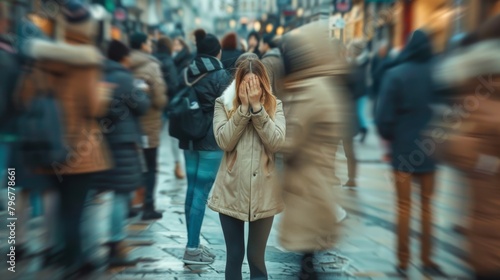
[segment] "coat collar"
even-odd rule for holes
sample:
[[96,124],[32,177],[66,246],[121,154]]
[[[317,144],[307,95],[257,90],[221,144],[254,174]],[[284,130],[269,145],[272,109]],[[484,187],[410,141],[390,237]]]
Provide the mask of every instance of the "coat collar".
[[236,89],[235,80],[232,81],[232,82],[226,89],[223,93],[221,97],[225,108],[228,112],[232,110],[233,108],[233,103],[234,99],[236,96]]

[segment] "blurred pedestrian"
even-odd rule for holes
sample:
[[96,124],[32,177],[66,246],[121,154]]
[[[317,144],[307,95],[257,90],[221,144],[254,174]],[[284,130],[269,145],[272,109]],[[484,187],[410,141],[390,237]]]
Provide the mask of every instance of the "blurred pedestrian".
[[[173,42],[173,54],[172,54],[174,61],[176,67],[178,72],[178,76],[179,78],[181,74],[184,69],[189,66],[192,61],[192,57],[193,58],[188,45],[182,37],[176,37]],[[180,77],[179,80],[181,79]]]
[[220,60],[221,54],[221,46],[218,39],[213,34],[207,34],[203,29],[197,29],[194,34],[196,36],[197,56],[186,70],[183,86],[192,86],[198,96],[198,105],[206,116],[207,124],[202,123],[198,124],[207,131],[205,137],[192,141],[180,141],[180,148],[184,150],[188,186],[185,204],[185,211],[188,240],[183,260],[185,264],[208,264],[214,261],[215,255],[204,246],[200,244],[200,234],[205,213],[208,196],[212,188],[222,156],[220,149],[217,145],[214,135],[213,124],[215,99],[219,98],[230,83],[230,74],[224,69]]
[[[51,168],[34,167],[34,169],[50,176],[50,182],[60,196],[60,201],[58,205],[57,231],[52,238],[57,237],[57,242],[47,258],[48,263],[64,267],[65,271],[64,279],[70,279],[78,273],[84,271],[84,257],[82,253],[81,219],[87,193],[93,186],[93,175],[110,168],[109,153],[96,119],[103,116],[107,110],[109,102],[109,87],[101,82],[99,78],[103,62],[101,52],[93,45],[98,32],[94,16],[83,5],[76,1],[68,1],[62,6],[63,12],[55,20],[57,42],[35,39],[29,40],[26,47],[27,56],[35,60],[34,67],[23,83],[20,93],[23,108],[27,108],[31,102],[36,100],[41,90],[50,89],[61,110],[65,122],[53,124],[53,130],[46,133],[53,133],[58,130],[58,125],[62,125],[63,139],[68,148],[65,161],[52,163]],[[60,43],[63,39],[67,43]],[[27,164],[32,162],[28,159]]]
[[236,71],[236,66],[235,68],[236,61],[240,56],[244,52],[238,48],[238,37],[236,33],[232,32],[225,35],[223,39],[221,44],[222,50],[221,62],[223,63],[225,69],[227,69],[233,76]]
[[[161,62],[161,68],[164,80],[167,86],[168,99],[172,100],[177,92],[179,87],[179,75],[178,70],[172,57],[173,43],[169,37],[164,36],[160,38],[157,44],[158,51],[154,56]],[[171,150],[175,165],[174,168],[174,174],[177,179],[183,179],[185,176],[181,163],[182,152],[179,147],[179,143],[176,138],[170,137],[169,141]],[[168,116],[165,111],[164,117],[166,121],[164,127],[168,132]]]
[[368,80],[370,75],[369,70],[370,58],[366,42],[362,39],[356,39],[348,45],[348,58],[352,66],[352,74],[350,87],[356,106],[357,117],[359,124],[359,132],[361,135],[360,142],[364,144],[368,130],[368,123],[366,119],[366,103],[369,91]]
[[112,41],[109,45],[107,52],[108,59],[106,63],[105,74],[106,81],[115,85],[112,100],[106,116],[100,119],[100,124],[106,140],[109,144],[114,164],[114,168],[97,175],[95,181],[95,187],[100,190],[111,190],[114,194],[111,211],[111,236],[108,244],[110,248],[109,261],[110,266],[118,266],[135,265],[136,261],[127,258],[124,241],[126,237],[125,227],[129,209],[129,203],[131,192],[137,189],[142,184],[142,167],[140,163],[141,138],[142,132],[139,117],[143,115],[149,110],[151,103],[149,96],[140,89],[135,88],[133,75],[130,71],[130,49],[119,41]]
[[[225,91],[223,97],[216,99],[214,123],[214,133],[218,144],[225,153],[214,184],[214,190],[209,203],[209,207],[220,214],[220,218],[227,250],[225,279],[242,279],[241,269],[245,253],[245,236],[244,232],[245,222],[249,222],[249,228],[247,248],[247,256],[250,268],[250,279],[268,279],[264,256],[267,242],[272,226],[274,216],[282,211],[284,207],[281,196],[281,189],[275,169],[274,162],[274,154],[284,142],[286,125],[281,103],[272,93],[265,67],[259,60],[250,58],[243,61],[238,67],[236,74],[236,92]],[[223,98],[226,94],[234,99]]]
[[433,55],[431,38],[421,30],[417,30],[413,34],[400,56],[398,65],[390,69],[384,76],[381,87],[376,113],[376,124],[380,135],[390,143],[392,154],[392,167],[394,171],[394,181],[397,193],[397,254],[398,262],[397,269],[400,274],[406,275],[410,259],[410,231],[411,209],[412,179],[416,179],[420,186],[421,200],[421,222],[422,226],[421,245],[421,259],[425,273],[442,275],[440,268],[432,259],[432,222],[433,218],[432,207],[432,202],[435,186],[435,174],[436,168],[433,152],[426,149],[425,143],[430,140],[421,135],[431,119],[432,113],[430,106],[434,96],[434,88],[431,73]]
[[338,182],[335,175],[335,158],[338,143],[344,136],[347,121],[346,117],[348,109],[345,105],[345,89],[337,76],[347,75],[348,69],[344,63],[334,59],[332,45],[327,40],[328,35],[326,22],[317,22],[302,27],[283,37],[283,57],[285,69],[284,92],[284,108],[287,121],[287,131],[285,144],[281,151],[284,155],[284,191],[285,209],[281,218],[279,241],[286,250],[302,253],[302,257],[300,279],[318,279],[313,264],[314,252],[332,249],[337,239],[337,213],[343,215],[337,205],[333,187]]
[[272,92],[278,99],[281,98],[282,82],[283,77],[284,73],[283,63],[280,50],[278,46],[277,39],[273,34],[267,34],[262,37],[262,39],[260,43],[259,50],[262,55],[261,61],[265,65],[271,84],[272,88]]
[[161,63],[151,55],[152,51],[152,42],[145,33],[136,33],[131,36],[131,46],[132,50],[130,60],[130,67],[136,79],[136,82],[142,85],[148,94],[151,100],[151,105],[147,113],[140,118],[143,133],[142,138],[142,146],[147,169],[144,175],[145,191],[142,220],[162,219],[162,213],[155,211],[155,192],[159,139],[162,123],[162,117],[163,111],[168,102],[167,97],[167,91],[161,68]]
[[[469,244],[469,254],[468,259],[475,273],[475,279],[482,279],[487,280],[500,279],[500,144],[500,101],[498,77],[500,77],[500,56],[498,52],[500,45],[500,16],[496,16],[483,24],[470,36],[463,41],[464,47],[443,62],[437,72],[439,79],[460,92],[454,102],[465,108],[466,112],[458,112],[446,118],[444,124],[450,127],[449,140],[444,142],[442,137],[436,139],[436,143],[443,143],[449,163],[459,169],[464,176],[469,187],[471,201],[470,218],[466,232]],[[467,113],[466,117],[462,117],[462,113]]]
[[247,52],[251,52],[256,54],[260,59],[261,55],[261,54],[259,50],[260,36],[258,32],[254,30],[252,31],[251,31],[247,37],[247,43],[248,45]]

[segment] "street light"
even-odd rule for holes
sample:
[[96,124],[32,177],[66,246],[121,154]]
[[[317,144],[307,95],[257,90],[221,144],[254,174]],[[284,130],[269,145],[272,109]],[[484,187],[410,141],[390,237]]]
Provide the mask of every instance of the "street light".
[[283,26],[279,26],[276,31],[276,33],[279,37],[280,36],[284,33],[284,28]]
[[232,19],[229,21],[229,25],[231,29],[234,29],[236,26],[236,21],[233,19]]
[[302,17],[304,13],[304,12],[303,8],[299,8],[296,13],[298,17]]
[[226,11],[228,14],[232,14],[234,12],[234,8],[230,5],[229,5],[226,7]]
[[197,25],[201,25],[202,20],[200,20],[202,19],[198,17],[196,18],[195,19],[195,24]]
[[266,28],[266,32],[269,33],[271,33],[272,32],[274,27],[273,24],[269,23],[270,24],[267,24]]
[[255,31],[259,32],[261,28],[261,23],[259,21],[255,21],[253,25]]

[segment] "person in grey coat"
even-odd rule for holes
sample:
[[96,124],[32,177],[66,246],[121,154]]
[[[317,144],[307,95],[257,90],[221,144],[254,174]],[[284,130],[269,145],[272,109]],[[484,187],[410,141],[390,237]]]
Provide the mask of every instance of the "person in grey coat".
[[430,105],[434,96],[434,88],[431,73],[433,58],[432,44],[428,34],[418,29],[413,34],[405,48],[398,58],[398,64],[389,70],[385,75],[381,86],[379,100],[376,110],[375,120],[379,134],[390,143],[392,151],[392,164],[397,195],[397,233],[398,237],[397,246],[397,255],[399,263],[397,269],[399,273],[405,275],[410,259],[409,236],[411,209],[412,178],[417,179],[420,184],[422,217],[421,258],[425,271],[431,274],[441,274],[440,268],[432,261],[432,200],[435,184],[435,174],[436,166],[434,158],[433,140],[425,138],[422,134],[430,122],[432,115]]
[[142,132],[139,117],[145,114],[151,105],[150,97],[144,92],[134,87],[133,82],[133,75],[127,68],[130,62],[130,51],[124,44],[118,41],[111,41],[108,51],[108,60],[105,66],[105,81],[115,85],[112,100],[106,116],[99,121],[105,138],[108,142],[114,164],[114,168],[101,173],[97,175],[95,181],[97,189],[114,191],[114,196],[111,215],[111,237],[109,242],[110,250],[110,266],[134,265],[135,261],[127,259],[123,244],[126,234],[124,230],[128,213],[131,192],[142,185],[142,169],[140,155],[140,139]]

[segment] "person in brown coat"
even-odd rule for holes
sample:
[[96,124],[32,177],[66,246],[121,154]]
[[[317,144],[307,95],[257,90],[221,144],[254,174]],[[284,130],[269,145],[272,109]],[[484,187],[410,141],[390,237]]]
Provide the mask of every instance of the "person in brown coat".
[[[249,58],[238,64],[236,75],[236,83],[234,88],[228,88],[222,96],[216,100],[214,122],[214,131],[217,144],[225,152],[214,184],[212,196],[209,201],[209,207],[219,213],[227,250],[225,278],[229,280],[242,279],[241,269],[245,253],[244,230],[245,222],[249,222],[248,247],[247,255],[250,268],[250,279],[267,279],[267,274],[264,257],[266,245],[272,225],[274,216],[283,210],[282,192],[275,169],[275,154],[284,142],[286,125],[281,102],[272,95],[268,78],[265,67],[258,59]],[[223,98],[227,95],[233,96],[233,99]]]
[[111,168],[107,146],[96,118],[105,116],[110,99],[110,87],[101,83],[101,75],[103,63],[103,58],[99,50],[92,44],[98,29],[95,21],[83,5],[73,2],[69,2],[61,8],[65,11],[56,18],[56,31],[57,42],[34,39],[28,42],[26,51],[28,56],[36,61],[32,72],[25,78],[19,93],[21,98],[23,107],[28,105],[40,88],[42,83],[52,90],[56,99],[61,107],[63,122],[64,140],[69,151],[64,162],[54,162],[51,170],[39,170],[47,175],[60,196],[57,222],[62,238],[58,239],[63,249],[59,252],[51,252],[52,256],[61,254],[57,264],[65,267],[66,278],[78,271],[83,266],[83,261],[81,241],[81,219],[85,200],[88,192],[92,186],[92,179],[94,174]]
[[287,122],[287,132],[285,144],[280,151],[284,154],[284,193],[285,209],[281,220],[279,241],[286,250],[303,253],[301,279],[317,279],[312,264],[313,252],[331,249],[337,240],[336,211],[336,200],[333,187],[339,183],[335,176],[335,156],[339,141],[344,137],[349,107],[344,99],[346,90],[334,76],[346,74],[348,68],[333,59],[332,45],[327,41],[328,35],[325,24],[315,23],[302,27],[287,35],[283,39],[285,73],[283,103]]
[[277,40],[273,34],[267,34],[262,37],[259,47],[259,51],[260,51],[262,55],[261,60],[266,67],[267,72],[271,83],[273,94],[278,98],[282,98],[282,81],[284,73],[283,62],[280,50],[278,46]]
[[497,16],[481,26],[470,38],[475,38],[454,55],[444,61],[437,71],[437,78],[460,91],[459,105],[466,110],[459,115],[446,113],[443,117],[444,125],[452,130],[447,132],[441,128],[435,128],[433,132],[435,143],[442,143],[445,150],[445,157],[448,161],[462,172],[469,186],[471,196],[469,225],[466,231],[469,243],[469,261],[476,275],[476,279],[500,279],[500,100],[500,55],[498,51],[500,47],[500,16]]
[[156,182],[157,158],[159,142],[160,142],[160,133],[162,126],[162,113],[167,104],[167,88],[160,68],[161,63],[151,55],[152,51],[152,43],[146,34],[138,33],[131,36],[131,47],[133,50],[131,53],[131,69],[138,83],[143,85],[150,97],[151,101],[151,106],[145,115],[140,118],[143,132],[142,141],[144,155],[147,168],[145,175],[145,198],[143,206],[144,210],[142,220],[159,219],[163,216],[161,213],[155,211],[154,200],[154,193]]

